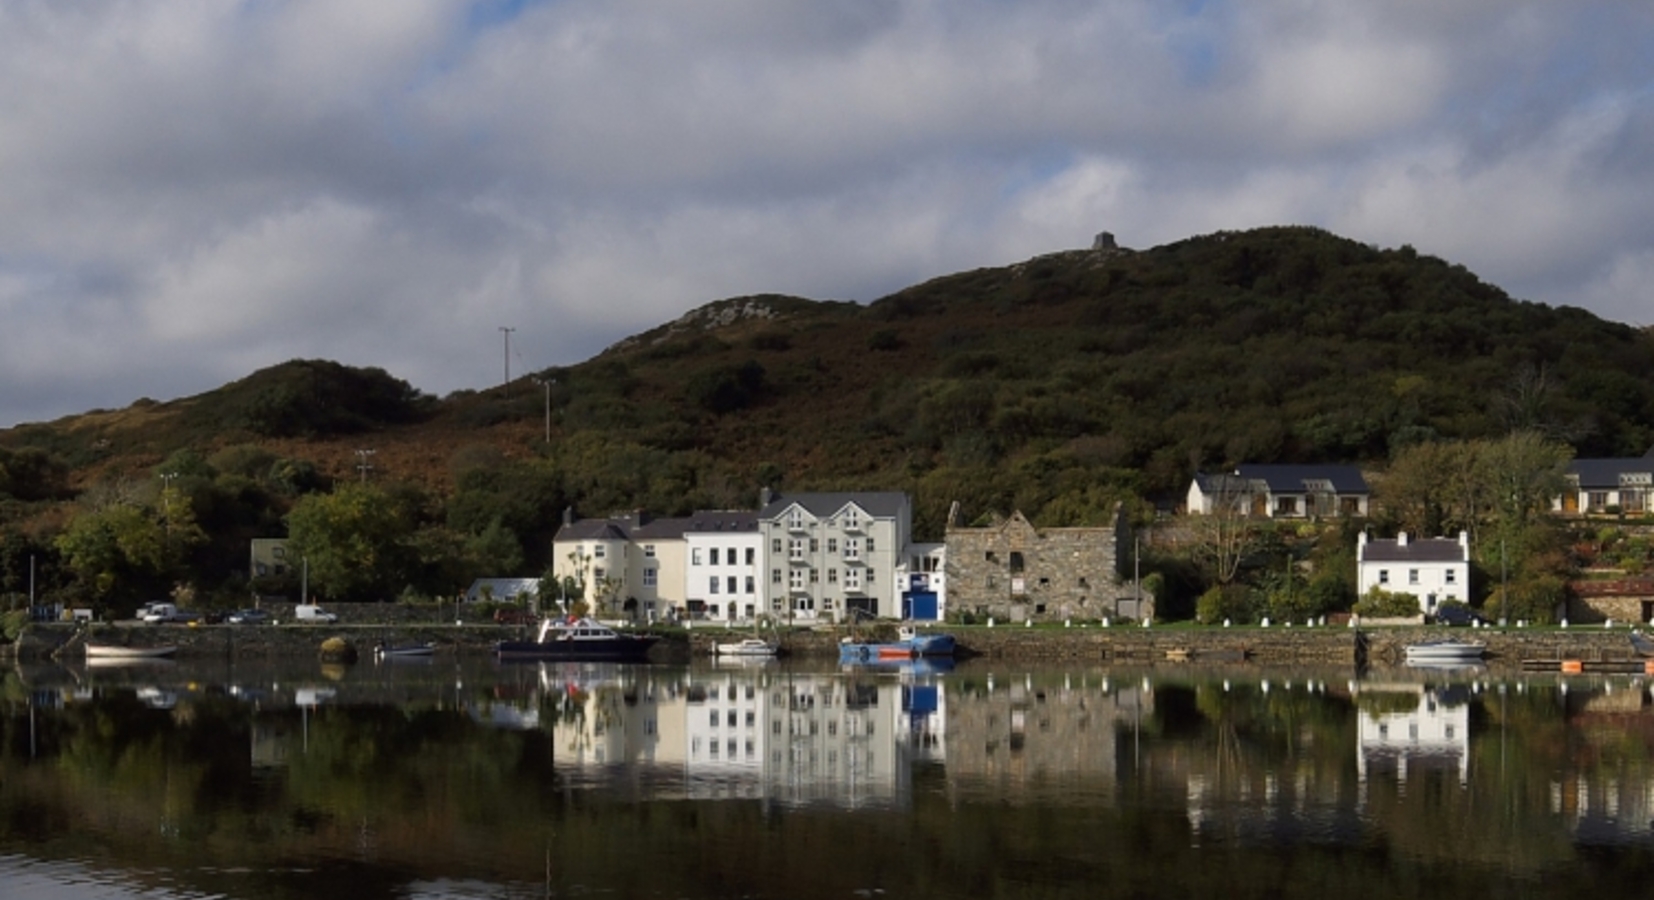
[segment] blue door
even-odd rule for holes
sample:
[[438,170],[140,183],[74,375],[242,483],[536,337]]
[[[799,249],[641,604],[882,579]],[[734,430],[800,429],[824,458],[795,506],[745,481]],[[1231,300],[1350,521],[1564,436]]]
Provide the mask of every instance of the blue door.
[[933,621],[939,618],[938,594],[934,591],[922,592],[915,592],[904,593],[903,600],[903,618],[913,620],[924,620]]

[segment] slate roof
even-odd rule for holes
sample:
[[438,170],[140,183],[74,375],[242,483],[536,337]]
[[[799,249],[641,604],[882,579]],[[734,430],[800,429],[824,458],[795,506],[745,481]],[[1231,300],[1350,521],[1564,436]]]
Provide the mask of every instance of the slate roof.
[[1575,477],[1581,489],[1602,488],[1612,489],[1620,487],[1620,475],[1630,473],[1654,474],[1654,449],[1649,454],[1639,458],[1576,459],[1570,462],[1566,473]]
[[1331,483],[1334,491],[1340,494],[1366,494],[1369,489],[1357,466],[1330,464],[1245,464],[1237,467],[1235,475],[1243,479],[1265,481],[1271,493],[1285,494],[1306,492],[1305,482],[1311,480],[1323,480]]
[[474,602],[482,599],[484,586],[487,586],[492,598],[498,601],[514,600],[519,594],[526,594],[532,598],[538,595],[540,582],[539,578],[480,578],[473,581],[466,593],[467,600]]
[[769,504],[758,512],[757,517],[763,520],[770,520],[779,516],[796,503],[816,517],[823,518],[836,514],[847,505],[853,502],[863,511],[876,518],[894,518],[898,516],[907,496],[900,492],[826,492],[822,493],[804,493],[774,496]]
[[1468,548],[1460,544],[1459,539],[1441,538],[1415,538],[1402,545],[1395,539],[1376,539],[1367,541],[1361,559],[1365,562],[1468,562]]
[[561,526],[554,537],[555,542],[586,540],[628,540],[631,528],[635,527],[633,521],[629,517],[618,519],[583,519]]

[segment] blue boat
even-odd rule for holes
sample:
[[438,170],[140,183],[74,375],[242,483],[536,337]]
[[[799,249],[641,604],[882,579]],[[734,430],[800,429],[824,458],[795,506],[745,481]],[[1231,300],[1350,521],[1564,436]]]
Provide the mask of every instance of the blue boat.
[[847,637],[840,642],[840,663],[863,663],[881,661],[897,661],[921,658],[952,657],[956,648],[956,639],[949,633],[920,633],[911,626],[904,626],[898,633],[898,639],[894,641],[876,642],[857,641]]

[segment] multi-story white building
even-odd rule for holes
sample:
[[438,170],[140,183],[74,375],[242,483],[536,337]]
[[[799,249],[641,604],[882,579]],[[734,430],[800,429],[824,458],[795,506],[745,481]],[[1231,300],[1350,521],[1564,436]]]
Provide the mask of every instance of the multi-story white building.
[[763,611],[759,581],[763,557],[756,513],[748,511],[697,512],[686,520],[681,532],[688,557],[684,593],[690,617],[726,621],[752,621]]
[[1465,603],[1469,596],[1469,533],[1461,531],[1457,540],[1446,538],[1412,539],[1403,531],[1394,539],[1370,539],[1364,531],[1358,539],[1358,590],[1363,595],[1375,587],[1386,592],[1413,594],[1418,600],[1421,612],[1432,616],[1441,602],[1451,600]]
[[902,592],[908,588],[896,576],[907,560],[912,508],[906,494],[898,492],[805,493],[773,496],[766,488],[757,517],[764,570],[761,589],[770,614],[792,621],[842,622],[852,617],[900,618]]

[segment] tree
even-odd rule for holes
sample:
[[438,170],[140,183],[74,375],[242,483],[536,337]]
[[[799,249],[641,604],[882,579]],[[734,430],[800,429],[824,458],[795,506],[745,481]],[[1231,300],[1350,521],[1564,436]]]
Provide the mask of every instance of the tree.
[[1217,475],[1207,479],[1212,499],[1210,511],[1205,514],[1194,514],[1187,517],[1192,543],[1192,555],[1207,568],[1213,581],[1224,586],[1234,581],[1245,558],[1259,546],[1261,532],[1249,516],[1249,486],[1245,480],[1235,476]]
[[409,542],[416,528],[410,513],[376,485],[347,481],[330,494],[310,494],[297,500],[287,517],[289,554],[298,556],[307,563],[310,586],[322,595],[343,600],[383,599],[396,593],[407,580],[410,564]]

